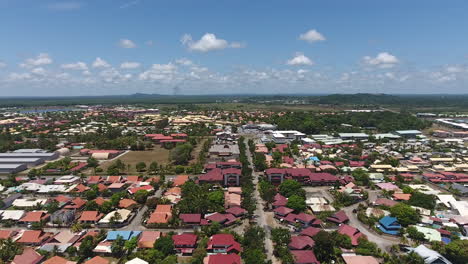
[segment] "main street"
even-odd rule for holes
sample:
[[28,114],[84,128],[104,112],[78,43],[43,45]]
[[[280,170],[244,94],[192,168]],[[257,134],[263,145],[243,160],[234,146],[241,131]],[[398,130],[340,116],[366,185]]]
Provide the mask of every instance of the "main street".
[[260,195],[258,183],[259,181],[259,174],[254,171],[253,165],[252,154],[248,146],[248,140],[249,139],[245,138],[246,149],[246,153],[249,163],[249,167],[252,169],[253,183],[255,185],[255,189],[253,193],[254,197],[256,200],[256,209],[254,213],[257,218],[257,223],[260,227],[264,229],[265,233],[265,247],[267,259],[272,261],[272,263],[280,263],[273,254],[273,243],[271,239],[271,227],[267,224],[263,201]]

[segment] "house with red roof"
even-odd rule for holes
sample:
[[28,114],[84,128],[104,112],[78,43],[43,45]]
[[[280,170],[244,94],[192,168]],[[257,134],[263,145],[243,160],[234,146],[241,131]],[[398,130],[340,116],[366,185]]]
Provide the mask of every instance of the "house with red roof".
[[240,181],[241,171],[242,170],[234,168],[222,169],[216,168],[211,170],[206,173],[199,176],[197,180],[201,183],[204,183],[219,184],[223,186],[238,186],[240,185]]
[[345,223],[349,221],[349,219],[346,214],[342,209],[331,216],[327,218],[327,220],[336,224],[341,224]]
[[78,222],[82,223],[91,224],[97,224],[100,219],[105,215],[96,211],[83,211],[81,214],[80,219],[79,217]]
[[180,213],[179,218],[185,226],[197,226],[201,224],[202,215],[200,214],[181,214]]
[[141,186],[128,189],[128,192],[132,195],[139,191],[140,190],[144,190],[148,192],[150,192],[154,191],[154,187],[153,187],[150,185],[145,185]]
[[212,254],[214,255],[209,255],[206,257],[204,259],[203,263],[206,264],[241,264],[241,259],[239,255],[237,254]]
[[229,226],[235,223],[239,218],[237,218],[233,215],[229,213],[224,214],[216,212],[216,213],[209,215],[205,216],[205,218],[207,221],[207,223],[216,222],[217,222],[225,226]]
[[138,203],[135,201],[131,199],[123,198],[125,199],[120,200],[119,203],[119,208],[123,208],[125,209],[132,210],[138,207]]
[[102,176],[89,176],[87,180],[88,185],[101,183],[103,181],[101,177]]
[[348,225],[344,224],[342,224],[338,229],[338,233],[350,237],[352,245],[355,246],[359,245],[358,240],[361,237],[365,237],[365,235],[363,234],[357,229]]
[[43,264],[75,264],[78,262],[71,261],[59,256],[52,256],[54,257],[47,259],[49,260],[44,261]]
[[233,215],[238,218],[241,217],[245,216],[245,215],[247,212],[248,211],[238,206],[234,206],[229,208],[226,210],[226,213],[229,213]]
[[110,264],[110,261],[109,260],[99,256],[96,256],[84,262],[83,264]]
[[291,236],[291,240],[289,244],[288,243],[288,248],[291,250],[304,250],[311,249],[314,247],[315,243],[313,239],[311,237],[307,236]]
[[153,248],[153,246],[156,240],[160,238],[162,234],[160,231],[142,231],[138,241],[138,248],[149,249],[149,248]]
[[240,253],[242,250],[240,245],[234,238],[231,234],[216,234],[212,236],[208,242],[207,247],[207,252],[212,253],[230,254],[231,253]]
[[147,222],[149,224],[167,224],[172,217],[172,205],[168,205],[158,204],[155,210],[150,216],[150,217]]
[[86,200],[81,199],[83,198],[77,197],[69,202],[64,208],[65,209],[80,209],[86,204]]
[[278,207],[273,210],[275,218],[276,217],[281,219],[286,217],[286,216],[294,211],[293,209],[286,207],[282,206],[284,207]]
[[305,236],[313,237],[314,236],[322,230],[322,229],[315,227],[308,227],[306,228],[302,230],[301,229],[300,235]]
[[50,238],[53,235],[50,233],[44,232],[40,230],[25,230],[21,236],[16,242],[25,245],[34,246],[38,246],[40,245]]
[[19,224],[28,224],[39,223],[42,221],[46,221],[50,218],[50,214],[46,214],[48,213],[45,211],[31,211],[33,212],[28,212],[19,220]]
[[44,257],[32,248],[28,247],[26,247],[21,254],[15,256],[11,264],[37,264],[41,262],[41,261]]
[[339,182],[339,178],[336,176],[329,173],[317,173],[313,172],[309,169],[305,168],[291,168],[283,169],[271,168],[266,170],[265,169],[265,174],[269,181],[274,184],[278,184],[282,183],[286,179],[292,179],[302,183],[306,185],[312,185],[316,186],[321,185],[333,185]]
[[320,264],[320,263],[317,259],[313,251],[314,250],[292,250],[290,251],[294,259],[294,263],[297,264]]
[[182,233],[184,234],[177,235],[173,235],[172,238],[174,245],[174,247],[177,253],[186,254],[192,254],[196,247],[197,243],[197,235],[190,233]]
[[281,207],[282,207],[286,206],[287,202],[287,198],[283,196],[279,193],[277,193],[274,197],[274,202],[272,204],[274,208]]

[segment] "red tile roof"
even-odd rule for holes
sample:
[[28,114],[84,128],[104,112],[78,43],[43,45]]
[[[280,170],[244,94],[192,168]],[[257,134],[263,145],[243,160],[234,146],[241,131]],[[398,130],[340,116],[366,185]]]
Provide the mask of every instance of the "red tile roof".
[[291,239],[290,243],[288,245],[289,248],[294,250],[298,250],[311,249],[315,244],[314,240],[308,236],[292,236]]
[[206,264],[241,264],[241,259],[239,255],[235,254],[217,254],[213,255],[206,256],[207,260]]
[[317,259],[313,251],[311,250],[291,250],[291,254],[293,255],[295,262],[293,263],[300,264],[320,264],[320,263]]
[[99,256],[96,256],[91,259],[83,263],[86,264],[109,264],[110,262],[110,261],[104,258]]
[[201,219],[201,214],[180,214],[179,217],[184,223],[200,223]]
[[28,247],[23,250],[22,254],[18,255],[15,256],[12,262],[12,264],[35,264],[40,262],[43,258],[43,256],[41,255],[33,249]]
[[197,239],[197,235],[188,233],[184,233],[184,234],[177,235],[173,235],[172,238],[175,247],[188,246],[190,246],[195,247]]
[[303,235],[311,237],[315,236],[317,233],[321,231],[321,229],[320,228],[312,227],[307,227],[307,228],[302,230],[300,233],[300,235]]

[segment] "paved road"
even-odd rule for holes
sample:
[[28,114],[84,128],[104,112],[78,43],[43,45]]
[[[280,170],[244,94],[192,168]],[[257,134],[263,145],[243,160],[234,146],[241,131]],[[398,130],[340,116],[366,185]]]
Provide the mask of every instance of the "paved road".
[[265,247],[266,251],[267,259],[272,261],[272,263],[279,263],[279,261],[274,257],[273,252],[273,243],[271,239],[271,227],[267,224],[263,201],[260,196],[258,183],[259,181],[259,175],[253,170],[253,166],[252,155],[248,147],[248,141],[246,137],[245,141],[246,147],[246,153],[247,157],[250,164],[250,168],[252,168],[253,182],[255,189],[253,195],[256,200],[257,204],[256,209],[254,213],[257,218],[257,224],[265,230]]
[[367,236],[368,240],[376,243],[378,247],[385,251],[389,252],[391,246],[395,244],[399,243],[400,239],[398,237],[382,236],[373,232],[369,230],[367,226],[362,223],[357,217],[357,214],[352,211],[359,206],[359,203],[350,206],[343,209],[348,217],[349,219],[349,225],[354,227],[358,229]]

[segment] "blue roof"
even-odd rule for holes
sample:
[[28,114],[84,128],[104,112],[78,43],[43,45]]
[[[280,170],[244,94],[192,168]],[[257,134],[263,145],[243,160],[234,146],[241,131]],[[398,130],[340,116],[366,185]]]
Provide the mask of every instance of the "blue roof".
[[399,230],[393,230],[389,229],[391,230],[385,228],[385,227],[381,225],[377,225],[377,226],[383,233],[393,235],[397,235],[399,234]]
[[397,218],[389,216],[385,216],[379,220],[379,223],[387,228],[389,227],[396,228],[401,228],[401,225],[397,222],[398,220]]
[[109,241],[116,240],[118,236],[120,236],[125,240],[129,240],[134,237],[140,235],[141,231],[109,231],[107,235],[106,240],[111,240]]
[[311,160],[319,162],[321,160],[317,157],[309,157],[309,160]]
[[451,239],[446,237],[442,237],[441,239],[443,243],[444,242],[445,244],[449,244],[451,241]]

